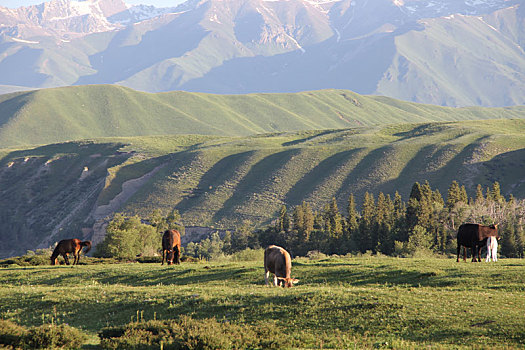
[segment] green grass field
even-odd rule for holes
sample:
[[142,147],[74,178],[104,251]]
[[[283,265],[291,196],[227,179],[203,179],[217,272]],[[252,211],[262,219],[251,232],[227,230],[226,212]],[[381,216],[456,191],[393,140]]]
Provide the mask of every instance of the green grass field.
[[268,328],[281,348],[390,348],[511,349],[525,347],[525,297],[525,260],[503,259],[496,263],[456,263],[454,259],[405,259],[363,256],[312,260],[300,258],[293,261],[292,276],[300,279],[300,283],[292,289],[270,288],[264,285],[262,261],[262,251],[258,251],[256,260],[186,263],[179,266],[162,266],[158,264],[104,264],[67,266],[12,267],[0,269],[0,317],[28,327],[52,322],[80,328],[90,336],[84,348],[99,348],[97,334],[103,327],[123,325],[132,321],[175,319],[184,314],[196,320],[213,318],[222,323],[228,323],[252,329]]

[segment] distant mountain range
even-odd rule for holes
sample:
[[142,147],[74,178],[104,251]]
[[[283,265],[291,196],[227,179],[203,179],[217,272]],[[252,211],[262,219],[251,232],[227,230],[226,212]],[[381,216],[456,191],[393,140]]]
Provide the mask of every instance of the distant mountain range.
[[191,0],[174,8],[157,9],[151,6],[128,6],[121,0],[54,0],[40,5],[11,9],[0,7],[0,92],[84,84],[117,84],[148,92],[180,90],[230,94],[260,92],[291,92],[332,88],[352,90],[362,94],[378,94],[411,101],[451,106],[504,106],[525,104],[525,4],[520,0],[354,0],[329,1],[307,0]]

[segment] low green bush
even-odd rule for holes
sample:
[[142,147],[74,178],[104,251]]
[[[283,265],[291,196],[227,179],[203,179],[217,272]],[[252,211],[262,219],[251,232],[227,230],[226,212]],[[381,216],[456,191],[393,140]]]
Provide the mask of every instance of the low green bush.
[[264,258],[264,249],[254,249],[246,248],[246,249],[239,251],[235,253],[231,256],[232,261],[260,261],[262,262]]
[[11,321],[5,320],[0,320],[0,347],[4,347],[18,349],[77,349],[81,347],[87,339],[87,335],[75,328],[65,325],[47,324],[27,329]]
[[24,338],[27,333],[27,331],[24,327],[20,326],[13,322],[8,320],[0,320],[0,347],[6,346],[10,346],[16,348],[21,346]]
[[219,322],[213,318],[197,320],[187,316],[182,316],[176,320],[155,320],[144,322],[135,322],[119,327],[106,327],[99,332],[102,347],[106,349],[156,349],[160,347],[164,349],[232,349],[279,348],[278,344],[272,339],[272,332],[278,332],[267,327],[254,327],[246,325],[240,325],[228,322]]
[[39,249],[35,251],[28,250],[26,254],[22,256],[5,259],[0,261],[0,267],[6,267],[11,265],[24,266],[34,266],[49,265],[50,263],[51,249]]
[[37,327],[33,327],[29,329],[24,342],[27,347],[34,349],[40,348],[43,349],[79,349],[87,339],[87,337],[84,333],[77,329],[63,324],[61,325],[47,324]]

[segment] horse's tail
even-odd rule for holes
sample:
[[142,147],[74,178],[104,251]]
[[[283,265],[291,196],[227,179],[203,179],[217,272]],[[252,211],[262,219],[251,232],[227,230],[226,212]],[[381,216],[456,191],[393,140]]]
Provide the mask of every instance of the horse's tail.
[[80,245],[84,247],[84,246],[88,248],[83,252],[86,254],[89,252],[92,246],[92,245],[91,241],[83,241],[79,243],[81,244]]

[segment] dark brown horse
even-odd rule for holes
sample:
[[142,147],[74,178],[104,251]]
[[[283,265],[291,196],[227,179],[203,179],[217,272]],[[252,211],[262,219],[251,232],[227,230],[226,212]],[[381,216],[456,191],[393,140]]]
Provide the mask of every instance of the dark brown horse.
[[162,242],[162,261],[161,265],[163,265],[166,258],[168,266],[172,264],[175,259],[175,264],[180,264],[181,252],[181,244],[180,233],[176,230],[166,230],[163,235]]
[[463,260],[466,261],[466,252],[467,248],[470,248],[472,253],[472,262],[481,262],[481,248],[486,245],[488,237],[495,237],[499,240],[498,225],[496,224],[488,226],[477,224],[466,223],[461,225],[458,230],[457,239],[457,262],[460,262],[460,250],[463,245]]
[[73,265],[78,264],[80,259],[80,255],[83,247],[87,247],[84,253],[88,253],[92,245],[91,241],[82,241],[78,239],[74,238],[75,239],[68,239],[62,240],[58,243],[53,252],[51,256],[51,265],[56,265],[58,256],[62,255],[67,265],[70,265],[69,259],[68,257],[70,253],[73,253],[75,259],[74,260]]

